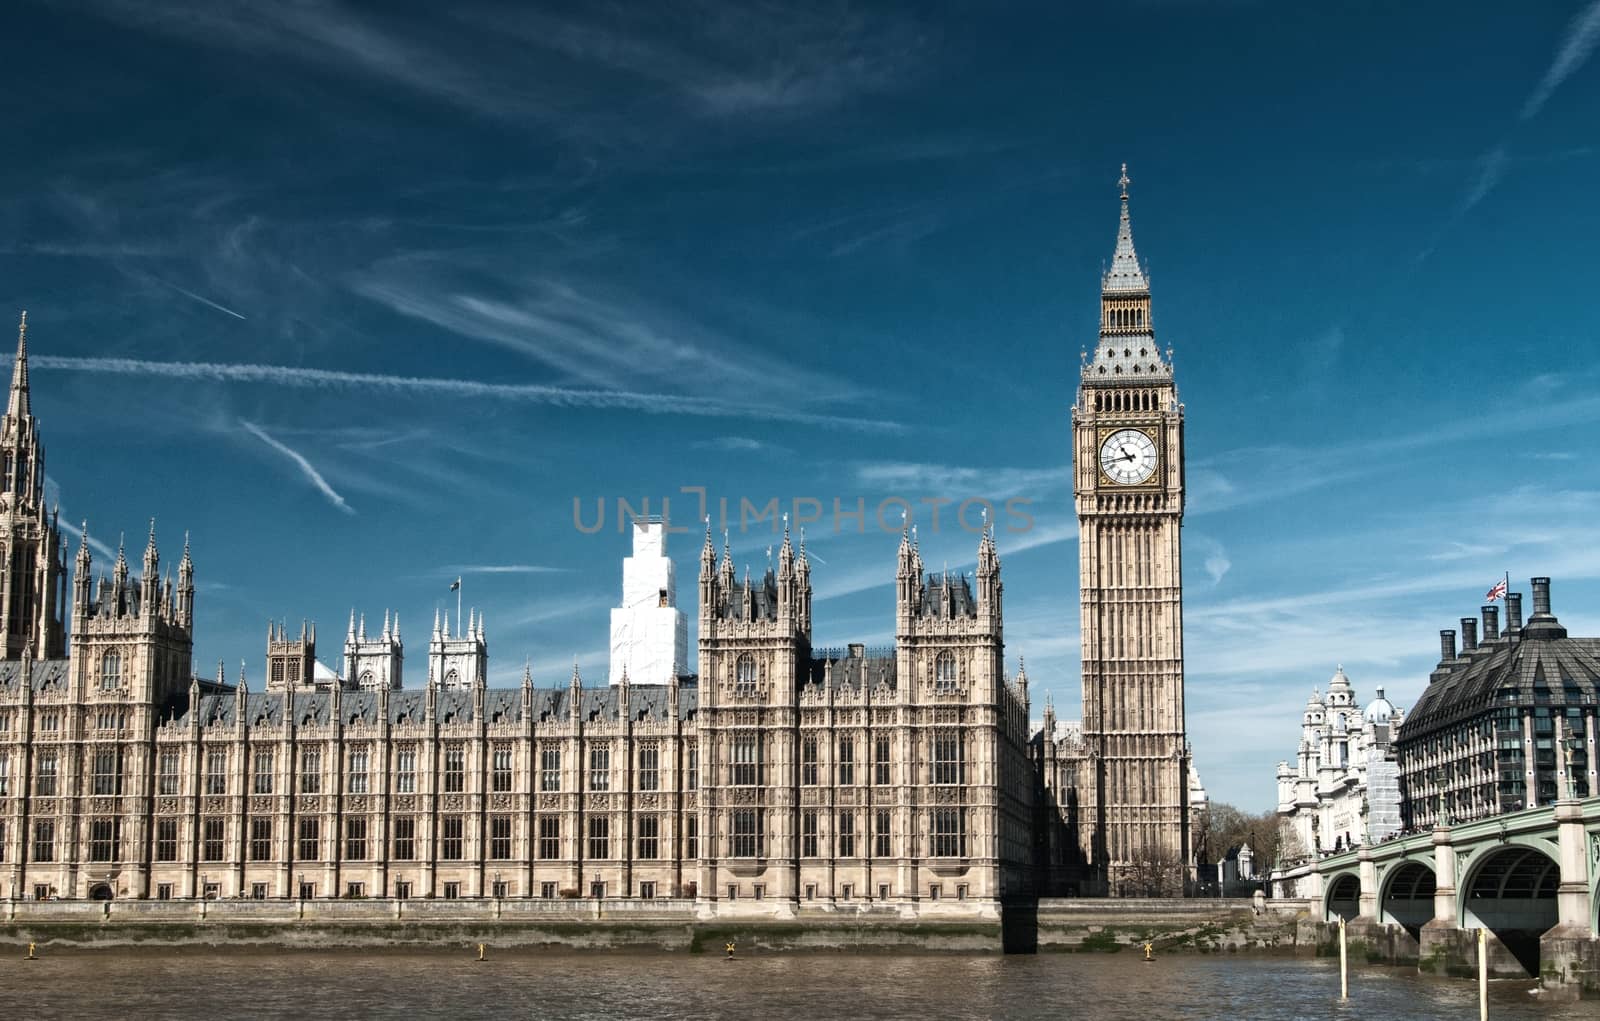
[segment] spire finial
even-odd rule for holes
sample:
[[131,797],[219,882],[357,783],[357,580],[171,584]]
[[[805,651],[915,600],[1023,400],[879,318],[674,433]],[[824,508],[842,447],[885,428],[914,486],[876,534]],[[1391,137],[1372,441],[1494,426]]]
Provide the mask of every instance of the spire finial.
[[17,353],[14,366],[8,412],[12,416],[25,417],[30,414],[26,340],[27,314],[25,310],[21,313]]
[[1121,166],[1121,175],[1118,182],[1121,199],[1125,201],[1129,198],[1128,191],[1128,187],[1130,180],[1127,174],[1127,165],[1124,161]]

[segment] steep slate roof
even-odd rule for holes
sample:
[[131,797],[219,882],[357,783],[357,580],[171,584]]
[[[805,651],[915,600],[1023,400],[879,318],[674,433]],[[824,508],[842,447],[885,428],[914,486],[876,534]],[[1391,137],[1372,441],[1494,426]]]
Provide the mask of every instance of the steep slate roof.
[[1553,616],[1535,617],[1513,637],[1501,636],[1439,664],[1426,688],[1401,725],[1398,740],[1403,743],[1424,737],[1436,731],[1476,717],[1491,707],[1501,705],[1562,707],[1595,703],[1600,694],[1600,638],[1572,638]]
[[733,619],[744,619],[747,590],[753,598],[755,607],[754,619],[776,620],[778,599],[776,575],[770,566],[761,577],[747,582],[737,580],[727,588],[727,600],[724,616]]
[[[666,685],[630,685],[630,710],[634,720],[669,719],[669,690]],[[292,699],[296,726],[324,726],[332,720],[333,693],[325,691],[296,691]],[[343,724],[376,724],[379,719],[380,694],[370,691],[341,691],[338,714]],[[484,713],[488,722],[522,722],[521,688],[490,688],[484,692]],[[247,725],[275,726],[282,722],[286,706],[286,694],[249,692],[245,698]],[[426,692],[419,690],[390,691],[388,719],[392,725],[420,724],[425,720]],[[474,721],[474,699],[471,690],[439,690],[436,700],[436,715],[441,724]],[[208,726],[230,726],[237,723],[238,692],[201,695],[198,716]],[[619,711],[617,687],[580,689],[580,714],[584,720],[616,719]],[[571,694],[568,688],[532,689],[531,706],[535,720],[560,720],[568,716]],[[691,680],[679,686],[679,719],[692,720],[698,705],[698,689]],[[169,705],[165,717],[186,725],[190,722],[187,695]],[[0,687],[16,677],[16,663],[0,664]],[[44,674],[36,663],[36,679]],[[60,661],[61,673],[65,676],[65,661]]]
[[[31,662],[30,687],[35,692],[65,688],[70,681],[69,660],[36,660]],[[21,661],[0,661],[0,690],[9,693],[20,693]]]
[[875,687],[881,682],[893,690],[896,686],[895,652],[892,647],[887,649],[864,650],[859,656],[855,650],[820,650],[809,661],[803,683],[821,688],[830,685],[837,690],[859,692],[864,687]]
[[[921,605],[921,616],[951,619],[977,617],[977,607],[970,581],[964,573],[928,573],[924,582]],[[951,610],[947,615],[944,611],[944,586],[947,579],[951,589]]]

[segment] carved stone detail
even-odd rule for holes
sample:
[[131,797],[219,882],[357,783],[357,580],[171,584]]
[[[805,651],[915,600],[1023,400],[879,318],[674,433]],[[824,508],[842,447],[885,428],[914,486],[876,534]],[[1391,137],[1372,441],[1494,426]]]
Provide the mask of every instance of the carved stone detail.
[[442,797],[441,802],[441,806],[444,810],[451,811],[458,811],[463,810],[465,802],[463,796],[459,794],[450,794]]
[[177,814],[179,811],[179,799],[175,797],[163,797],[158,800],[157,807],[158,814]]
[[204,798],[203,811],[208,814],[219,814],[224,813],[228,810],[226,798],[218,796]]

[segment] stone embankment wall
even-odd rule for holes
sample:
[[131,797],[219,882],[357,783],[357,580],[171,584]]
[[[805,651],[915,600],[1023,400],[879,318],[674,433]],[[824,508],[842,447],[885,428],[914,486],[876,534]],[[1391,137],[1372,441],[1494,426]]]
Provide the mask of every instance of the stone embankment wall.
[[1300,924],[1308,914],[1308,903],[1297,899],[1255,903],[1247,899],[1045,899],[1038,902],[1037,915],[1038,951],[1116,951],[1130,947],[1141,950],[1146,941],[1158,952],[1185,951],[1210,952],[1293,952],[1300,944]]
[[1294,901],[1253,905],[1249,900],[1038,900],[1037,905],[1007,906],[1003,922],[991,911],[913,911],[891,906],[802,908],[788,916],[711,914],[687,900],[621,901],[466,900],[13,902],[6,905],[0,939],[49,946],[234,945],[326,950],[487,943],[500,948],[519,947],[720,952],[729,940],[748,950],[999,952],[1003,950],[1115,951],[1152,941],[1161,952],[1292,951],[1305,903]]

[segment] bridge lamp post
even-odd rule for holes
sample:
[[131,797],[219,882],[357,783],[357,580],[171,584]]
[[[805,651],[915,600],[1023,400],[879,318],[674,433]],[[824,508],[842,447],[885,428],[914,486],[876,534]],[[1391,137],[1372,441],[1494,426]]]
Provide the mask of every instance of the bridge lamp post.
[[1569,800],[1577,800],[1576,779],[1574,768],[1575,751],[1582,744],[1576,736],[1569,733],[1568,737],[1562,738],[1561,745],[1566,754],[1566,776]]
[[1429,768],[1429,778],[1435,788],[1438,801],[1437,818],[1437,824],[1447,827],[1451,825],[1450,816],[1443,786],[1444,770],[1438,766]]

